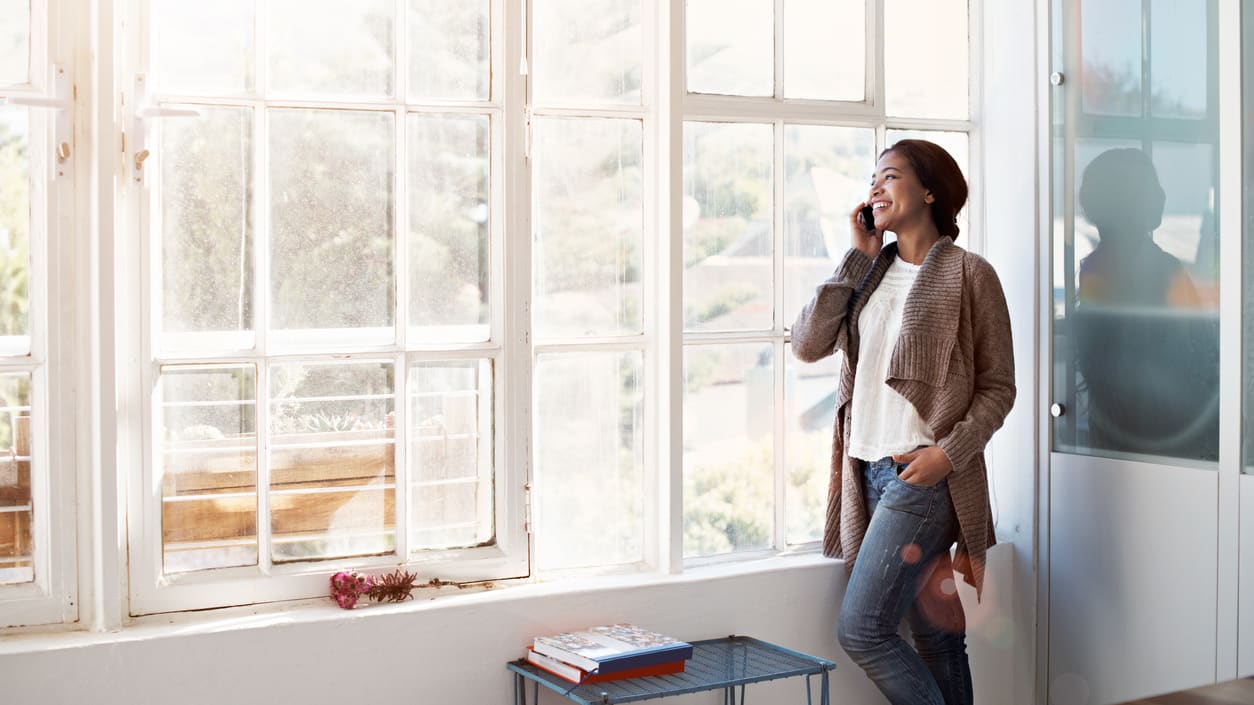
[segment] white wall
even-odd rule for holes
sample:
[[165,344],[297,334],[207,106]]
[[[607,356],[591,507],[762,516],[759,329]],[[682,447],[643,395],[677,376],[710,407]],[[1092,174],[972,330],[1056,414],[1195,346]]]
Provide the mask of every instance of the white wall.
[[[1254,519],[1240,522],[1239,553],[1239,570],[1238,643],[1238,676],[1245,677],[1254,676]],[[1240,516],[1254,518],[1254,475],[1243,475],[1240,479]]]
[[1038,413],[1042,406],[1038,389],[1039,313],[1037,309],[1039,241],[1049,233],[1039,232],[1038,162],[1036,140],[1038,116],[1037,92],[1043,78],[1037,65],[1037,5],[1047,0],[1026,1],[982,0],[982,24],[981,43],[983,79],[979,134],[983,157],[983,182],[980,187],[985,210],[981,252],[995,267],[1003,285],[1012,320],[1018,396],[1015,407],[988,447],[997,539],[1015,545],[1009,578],[1016,597],[1011,623],[1014,633],[1032,635],[1012,652],[1013,694],[1004,703],[1032,703],[1035,696],[1036,565],[1038,460]]
[[[462,703],[508,703],[513,688],[504,662],[519,657],[534,634],[626,619],[691,640],[735,633],[751,635],[834,660],[838,665],[832,680],[832,702],[846,705],[875,704],[885,702],[863,674],[847,660],[834,639],[835,619],[845,580],[842,563],[816,558],[765,561],[760,571],[719,577],[682,577],[642,587],[592,587],[565,594],[552,585],[515,586],[482,593],[447,596],[399,606],[373,606],[346,614],[328,602],[257,614],[182,616],[176,624],[147,624],[110,635],[25,636],[0,640],[0,692],[6,705],[129,705],[164,702],[195,705],[357,702]],[[1011,554],[1008,546],[992,551],[984,601],[976,607],[973,591],[965,588],[977,705],[1012,703],[1010,676],[1015,652],[1032,641],[1014,632],[1009,617],[1015,610],[1009,589]],[[749,700],[762,703],[804,701],[803,678],[750,686]],[[715,704],[722,694],[705,693],[665,702]],[[542,694],[541,703],[562,703],[554,694]]]

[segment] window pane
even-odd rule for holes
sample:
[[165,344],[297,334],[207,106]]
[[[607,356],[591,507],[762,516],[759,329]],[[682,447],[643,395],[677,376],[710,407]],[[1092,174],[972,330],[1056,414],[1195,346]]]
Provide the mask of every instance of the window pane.
[[239,93],[253,89],[254,27],[254,2],[250,0],[222,0],[210,3],[190,2],[183,0],[152,0],[151,35],[153,39],[153,55],[150,63],[158,89],[165,93],[198,94]]
[[272,326],[278,329],[312,329],[388,327],[371,340],[392,340],[393,278],[393,184],[394,152],[393,117],[391,113],[309,110],[271,110],[270,115]]
[[606,353],[547,354],[538,356],[534,378],[535,400],[535,482],[536,560],[540,570],[631,563],[643,559],[643,391],[642,387],[643,357],[640,352]]
[[788,409],[785,445],[785,494],[787,525],[786,543],[797,544],[821,539],[825,522],[832,451],[835,398],[843,357],[835,354],[813,364],[802,363],[792,355],[790,346],[786,346],[785,363],[785,395]]
[[30,350],[29,298],[31,205],[28,117],[27,109],[0,107],[0,355],[26,355]]
[[535,332],[539,337],[638,334],[642,331],[640,266],[643,235],[642,165],[642,124],[636,119],[537,119],[534,128],[533,226],[535,311],[533,316]]
[[251,365],[226,367],[163,367],[159,388],[161,429],[157,449],[162,461],[162,530],[165,573],[256,564],[258,559],[256,461],[257,457],[255,368]]
[[1212,70],[1208,63],[1211,53],[1206,50],[1208,42],[1207,32],[1212,20],[1213,2],[1181,2],[1177,0],[1153,0],[1151,7],[1150,73],[1151,81],[1151,111],[1154,116],[1185,118],[1204,118],[1208,111],[1208,79]]
[[1090,114],[1138,116],[1142,113],[1142,63],[1141,20],[1142,0],[1105,0],[1101,2],[1083,2],[1080,9],[1080,38],[1082,57],[1082,112]]
[[270,369],[270,496],[273,560],[277,562],[387,553],[395,549],[394,497],[395,481],[393,414],[394,404],[393,365],[381,362],[333,364],[275,364]]
[[396,3],[392,0],[357,0],[347,3],[337,0],[270,0],[267,39],[269,46],[269,86],[271,90],[284,93],[313,93],[325,95],[393,96],[395,12]]
[[803,305],[812,297],[816,286],[830,276],[850,246],[848,218],[853,208],[867,197],[869,178],[875,162],[875,136],[874,129],[818,126],[785,125],[785,132],[785,277],[784,323],[790,325]]
[[689,92],[753,96],[770,96],[774,94],[774,0],[687,0],[686,30],[687,40],[687,87]]
[[409,116],[409,162],[410,221],[409,236],[410,288],[410,325],[415,327],[412,336],[425,340],[484,340],[488,339],[490,250],[489,241],[489,118],[485,116],[436,116],[415,113]]
[[889,115],[964,119],[969,116],[968,11],[967,0],[889,0],[884,4],[885,74],[886,106]]
[[0,375],[0,585],[34,581],[33,538],[32,532],[33,510],[31,475],[32,460],[31,435],[31,379],[29,374],[21,373]]
[[30,0],[0,0],[0,84],[23,84],[29,82],[30,50]]
[[768,344],[728,344],[684,347],[685,396],[684,406],[684,556],[695,557],[772,547],[775,497],[774,438],[774,382],[772,346]]
[[684,129],[684,314],[686,330],[722,330],[769,329],[772,324],[772,264],[773,234],[772,198],[773,133],[771,125],[687,122]]
[[1055,450],[1094,456],[1157,460],[1166,457],[1214,463],[1218,458],[1219,342],[1217,240],[1212,198],[1216,178],[1213,149],[1209,144],[1153,143],[1152,156],[1137,143],[1077,139],[1075,146],[1077,201],[1074,244],[1066,241],[1056,262],[1054,357],[1062,366],[1055,378],[1055,398],[1066,401],[1066,414],[1053,421]]
[[[784,89],[786,98],[862,101],[865,96],[865,59],[866,53],[865,0],[787,0],[784,11]],[[835,31],[840,38],[833,42]]]
[[639,104],[643,57],[640,0],[538,0],[531,4],[533,18],[534,96],[539,105],[557,103],[624,103]]
[[442,0],[408,0],[409,59],[409,100],[445,99],[486,100],[490,97],[491,69],[491,20],[489,0],[459,0],[453,3]]
[[[161,128],[161,232],[155,236],[163,252],[163,332],[168,333],[191,331],[251,331],[253,327],[252,116],[250,109],[198,106],[201,117],[166,121]],[[163,347],[201,347],[200,340],[164,336]]]
[[411,444],[410,460],[411,482],[410,532],[411,550],[477,546],[492,541],[494,535],[492,437],[492,366],[489,360],[423,363],[411,368],[409,380]]

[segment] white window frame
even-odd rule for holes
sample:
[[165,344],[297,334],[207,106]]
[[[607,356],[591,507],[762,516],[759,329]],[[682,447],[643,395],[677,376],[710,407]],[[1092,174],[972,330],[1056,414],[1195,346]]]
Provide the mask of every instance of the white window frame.
[[[970,194],[965,210],[968,220],[963,246],[979,253],[983,244],[982,160],[978,126],[980,98],[979,49],[981,0],[968,0],[968,119],[894,117],[886,112],[884,45],[885,16],[882,1],[865,0],[866,40],[865,94],[862,102],[784,98],[784,16],[786,0],[774,0],[774,96],[748,97],[690,92],[686,82],[686,33],[681,29],[683,48],[671,71],[682,92],[681,136],[683,122],[751,123],[773,126],[772,175],[773,207],[772,283],[773,325],[768,331],[682,332],[678,335],[681,345],[754,343],[771,345],[774,358],[773,426],[775,483],[775,509],[770,548],[685,558],[682,564],[692,566],[760,558],[787,552],[819,550],[822,541],[787,544],[787,530],[785,438],[788,408],[784,394],[786,345],[792,340],[788,329],[796,312],[784,311],[785,241],[784,185],[785,175],[785,125],[810,125],[875,129],[875,154],[885,149],[888,130],[925,130],[966,133],[968,137],[968,162],[965,166]],[[672,260],[682,282],[682,226],[672,226]],[[686,19],[684,3],[672,3],[672,24],[683,28]],[[682,183],[682,148],[670,153],[672,174],[679,173],[677,183]],[[672,555],[683,555],[682,519],[673,539]],[[675,472],[682,477],[683,463],[681,452],[671,456]],[[682,390],[670,411],[677,418],[682,418]],[[682,300],[671,310],[682,316]],[[682,379],[682,351],[678,352],[679,373]],[[682,479],[671,484],[682,489]],[[867,179],[874,165],[867,164]]]
[[[506,28],[518,26],[523,10],[517,3],[491,0],[492,99],[486,108],[482,102],[452,102],[434,108],[406,105],[407,71],[404,0],[396,0],[396,95],[391,99],[336,103],[336,107],[391,110],[396,116],[394,137],[398,171],[393,175],[394,211],[394,280],[396,343],[381,346],[359,341],[348,353],[268,354],[260,345],[270,293],[263,261],[254,290],[258,303],[258,350],[219,357],[215,361],[256,363],[259,412],[265,389],[263,366],[272,361],[312,362],[336,359],[387,360],[394,364],[395,428],[406,429],[408,371],[414,362],[488,358],[493,361],[493,402],[496,407],[493,446],[495,523],[495,546],[435,552],[409,562],[405,524],[407,492],[398,489],[395,504],[397,551],[391,555],[273,564],[267,558],[268,513],[258,513],[259,560],[257,565],[162,575],[161,488],[155,474],[153,411],[159,366],[186,361],[180,357],[156,358],[152,337],[158,322],[156,306],[142,283],[128,281],[118,309],[137,312],[145,333],[140,341],[119,340],[120,359],[136,363],[118,365],[119,385],[136,414],[120,419],[122,468],[143,469],[134,473],[127,492],[131,616],[144,614],[326,596],[329,575],[338,570],[386,571],[404,565],[421,576],[455,582],[524,577],[530,573],[526,499],[530,420],[520,411],[530,403],[528,350],[529,247],[525,241],[526,214],[505,204],[527,202],[523,113],[525,84],[517,69],[521,37]],[[407,249],[408,214],[405,151],[408,114],[470,106],[490,116],[490,221],[491,333],[489,342],[440,346],[406,343]],[[159,270],[158,252],[149,246],[154,187],[137,184],[133,153],[126,154],[126,180],[120,223],[126,231],[136,233],[124,253],[137,280],[152,281]],[[146,2],[128,5],[128,32],[121,91],[131,94],[134,76],[145,72],[148,61]],[[255,98],[244,101],[195,101],[250,105],[257,111],[253,126],[265,124],[262,112],[269,106],[324,107],[325,101]],[[402,433],[394,441],[396,488],[407,488],[408,442]],[[268,487],[264,457],[258,455],[258,506],[265,506]],[[156,128],[151,129],[147,147],[152,154],[142,168],[157,170]],[[265,257],[266,225],[258,224],[254,257]],[[265,164],[265,133],[254,130],[254,150]],[[266,175],[254,166],[254,194],[266,189]],[[124,124],[133,125],[137,101],[126,101]],[[255,199],[257,218],[265,220],[264,195]],[[257,56],[263,56],[264,28],[258,28]],[[147,101],[154,105],[168,98],[156,93]]]
[[[79,619],[76,519],[78,464],[75,395],[81,380],[76,329],[83,321],[72,312],[86,296],[75,284],[82,258],[76,215],[83,203],[83,193],[75,187],[86,182],[82,175],[87,162],[73,134],[59,134],[57,129],[74,131],[77,110],[73,87],[76,55],[74,8],[64,0],[31,3],[30,82],[1,88],[0,95],[16,99],[56,99],[68,101],[64,109],[29,107],[31,199],[29,315],[31,348],[24,361],[15,356],[0,361],[0,371],[31,373],[31,472],[33,520],[32,527],[34,582],[0,586],[0,627],[68,623]],[[58,141],[70,141],[68,158],[59,168],[55,152]]]
[[[640,258],[642,330],[640,334],[541,339],[531,345],[526,393],[533,394],[530,380],[540,355],[606,352],[613,353],[639,352],[642,357],[642,471],[643,495],[641,559],[635,562],[572,568],[544,568],[533,563],[533,573],[553,578],[581,575],[648,571],[660,566],[668,533],[659,521],[659,502],[670,465],[662,455],[664,445],[658,441],[664,429],[658,403],[649,401],[657,397],[660,384],[667,378],[661,359],[660,332],[665,326],[670,312],[658,288],[659,273],[665,271],[659,233],[667,232],[664,222],[665,209],[660,203],[667,196],[659,187],[663,156],[660,131],[663,115],[658,98],[665,83],[664,63],[659,60],[662,15],[655,0],[640,0],[642,66],[639,104],[607,106],[575,102],[537,104],[531,92],[530,75],[527,82],[527,109],[532,118],[622,119],[642,122],[642,236]],[[528,249],[524,282],[528,301],[532,300],[531,203],[529,196],[525,205],[526,219],[525,231]],[[533,39],[532,4],[546,0],[523,0],[527,14],[528,62],[534,68],[530,55]],[[529,477],[533,471],[535,441],[528,443]],[[530,190],[533,161],[528,157],[524,177]],[[529,427],[534,429],[534,405],[528,405]]]
[[[127,99],[146,58],[143,4],[100,0],[95,19],[70,7],[70,0],[49,0],[44,22],[50,56],[86,77],[78,94],[90,97],[93,110],[79,110],[76,181],[55,183],[49,192],[50,212],[46,268],[48,320],[45,369],[49,412],[35,452],[48,460],[48,481],[36,501],[49,503],[38,532],[48,547],[48,568],[29,596],[0,589],[0,626],[77,621],[81,581],[84,618],[95,628],[115,628],[131,616],[326,595],[326,577],[336,569],[390,570],[401,556],[286,564],[267,570],[233,568],[161,576],[160,487],[152,478],[151,415],[154,363],[149,352],[152,308],[140,281],[154,262],[144,243],[150,192],[134,184],[133,150],[122,134],[139,106]],[[783,99],[781,50],[775,54],[776,97],[748,98],[694,94],[686,92],[685,3],[642,0],[642,104],[613,110],[577,105],[541,110],[542,114],[641,119],[643,126],[644,225],[641,257],[644,327],[641,336],[534,343],[531,333],[531,161],[525,156],[529,79],[518,71],[528,49],[529,9],[525,0],[492,0],[493,106],[491,173],[493,343],[440,351],[404,347],[407,321],[397,319],[398,344],[352,351],[363,358],[388,357],[396,362],[396,412],[403,422],[408,364],[414,360],[494,357],[496,548],[449,552],[449,560],[410,563],[422,575],[451,580],[531,575],[528,496],[533,446],[532,374],[537,354],[634,349],[644,354],[644,554],[640,563],[592,570],[681,572],[685,566],[816,549],[817,542],[786,546],[784,504],[777,498],[772,549],[683,560],[683,355],[685,343],[748,341],[770,343],[775,351],[775,444],[777,495],[783,483],[782,447],[786,408],[782,384],[787,311],[781,315],[783,210],[773,207],[775,320],[770,331],[686,334],[683,330],[682,146],[684,121],[734,121],[772,124],[778,146],[785,123],[875,128],[879,149],[889,128],[967,132],[971,194],[967,245],[982,250],[979,40],[981,0],[969,0],[970,119],[893,119],[883,111],[883,8],[867,0],[867,94],[863,103]],[[406,108],[403,93],[395,100],[397,154],[404,155]],[[394,181],[397,225],[405,226],[404,163]],[[775,199],[783,189],[783,151],[774,149]],[[402,437],[394,444],[399,485],[408,456]],[[396,267],[397,307],[405,300],[407,268]],[[406,227],[395,228],[394,257],[404,262]],[[781,46],[783,0],[775,0],[776,46]],[[396,81],[403,92],[405,63],[399,56]],[[397,23],[398,53],[403,54],[405,26]],[[100,59],[94,65],[84,49],[90,45]],[[127,331],[148,330],[138,341]],[[254,291],[269,296],[263,280]],[[78,416],[95,421],[75,427]]]

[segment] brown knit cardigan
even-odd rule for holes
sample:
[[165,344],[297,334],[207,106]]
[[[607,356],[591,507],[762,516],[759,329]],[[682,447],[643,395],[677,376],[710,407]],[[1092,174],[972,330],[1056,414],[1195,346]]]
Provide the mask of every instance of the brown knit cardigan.
[[[983,449],[1011,409],[1016,394],[1009,314],[999,279],[989,263],[943,237],[928,252],[905,303],[899,336],[891,355],[887,383],[909,401],[929,427],[954,468],[948,483],[960,528],[955,567],[982,593],[986,550],[995,543]],[[869,521],[861,485],[862,461],[848,456],[851,404],[859,346],[858,315],[897,255],[897,243],[889,243],[873,261],[856,248],[849,251],[831,278],[819,286],[813,300],[803,309],[792,328],[792,348],[797,358],[810,363],[842,350],[845,358],[836,398],[836,417],[823,551],[828,557],[843,558],[851,572]]]

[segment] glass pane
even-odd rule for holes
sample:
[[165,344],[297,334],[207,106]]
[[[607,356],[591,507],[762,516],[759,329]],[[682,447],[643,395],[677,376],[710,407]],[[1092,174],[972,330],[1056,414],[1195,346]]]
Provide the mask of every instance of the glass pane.
[[835,400],[843,359],[842,355],[834,355],[812,364],[802,363],[793,356],[788,345],[785,356],[785,396],[788,410],[785,443],[785,494],[787,525],[787,544],[797,544],[821,539],[825,522],[832,455],[832,432],[835,414]]
[[201,95],[252,91],[255,29],[253,0],[222,0],[210,3],[190,2],[183,0],[152,0],[151,35],[153,39],[153,55],[150,63],[157,88],[162,92]]
[[159,388],[160,430],[157,449],[162,465],[162,528],[165,574],[258,563],[256,462],[257,458],[255,367],[251,365],[223,367],[163,367]]
[[270,368],[270,498],[273,560],[279,562],[387,553],[395,550],[394,491],[395,487],[394,418],[394,367],[386,362],[338,363],[334,364],[276,364]]
[[643,238],[642,162],[643,140],[641,121],[623,119],[569,119],[548,118],[535,120],[533,158],[534,313],[534,328],[538,337],[640,334],[642,329],[640,276]]
[[30,0],[0,0],[0,84],[23,84],[29,82],[30,52]]
[[1151,82],[1151,111],[1154,116],[1185,118],[1204,118],[1208,112],[1208,92],[1212,67],[1208,65],[1207,34],[1214,8],[1213,2],[1199,2],[1195,0],[1153,0],[1151,4],[1150,76]]
[[414,327],[412,337],[425,340],[484,340],[488,339],[490,250],[489,239],[489,118],[485,116],[437,116],[414,114],[409,115],[409,178],[410,222],[409,231],[410,303],[409,324]]
[[1142,31],[1141,12],[1143,0],[1104,0],[1100,2],[1081,2],[1079,28],[1082,57],[1082,112],[1090,114],[1138,116],[1142,115]]
[[424,363],[411,368],[409,381],[411,446],[410,455],[411,486],[410,529],[411,550],[468,547],[492,542],[494,532],[492,438],[492,366],[489,360]]
[[[1242,197],[1244,240],[1242,273],[1243,319],[1242,338],[1243,420],[1254,419],[1254,149],[1246,149],[1243,154]],[[1242,91],[1243,115],[1254,115],[1254,13],[1246,12],[1242,16]],[[1243,460],[1242,465],[1245,473],[1254,474],[1254,431],[1247,422],[1242,428]],[[1243,124],[1243,144],[1254,145],[1254,122],[1246,120]]]
[[1055,292],[1062,305],[1055,326],[1055,359],[1065,363],[1055,381],[1057,399],[1066,399],[1067,412],[1055,422],[1055,448],[1065,452],[1121,458],[1166,457],[1212,462],[1218,459],[1218,244],[1212,198],[1216,176],[1209,144],[1154,144],[1153,157],[1141,149],[1096,140],[1075,145],[1078,189],[1074,244],[1066,242],[1061,260],[1063,292]]
[[[865,63],[866,51],[865,0],[788,0],[784,10],[784,93],[786,98],[862,101],[865,96]],[[833,28],[839,28],[839,41],[833,41]]]
[[784,213],[785,229],[784,322],[790,324],[802,307],[813,296],[814,288],[832,273],[850,246],[848,218],[853,207],[867,198],[869,177],[875,163],[875,135],[873,129],[863,128],[787,125],[785,129],[785,156]]
[[275,92],[363,96],[393,96],[395,14],[396,4],[393,0],[357,0],[347,3],[337,0],[270,0],[267,38],[269,50],[269,88]]
[[444,0],[408,0],[409,65],[409,100],[445,99],[456,100],[487,100],[490,96],[491,72],[491,20],[489,0],[459,0],[455,3]]
[[533,21],[534,95],[537,104],[568,103],[622,103],[639,104],[643,56],[640,0],[538,0],[531,4]]
[[888,0],[884,5],[885,77],[886,107],[889,114],[898,116],[966,119],[969,115],[968,0]]
[[393,340],[393,208],[394,152],[393,115],[389,113],[281,109],[270,111],[271,265],[272,327],[279,329],[378,328],[369,338],[373,342]]
[[687,0],[686,28],[687,64],[687,88],[689,92],[753,96],[774,96],[774,0]]
[[534,516],[537,527],[535,557],[540,570],[632,563],[642,559],[644,527],[643,484],[643,355],[635,351],[538,355],[535,371],[535,465]]
[[0,585],[33,581],[35,577],[32,527],[34,510],[32,495],[31,400],[31,379],[29,374],[21,373],[0,375]]
[[766,330],[772,326],[773,236],[773,129],[771,125],[755,124],[686,122],[684,128],[684,317],[686,330]]
[[[902,139],[920,139],[930,141],[945,149],[957,163],[962,171],[963,175],[969,179],[969,135],[964,132],[953,132],[889,129],[886,134],[887,143],[891,145]],[[960,229],[960,233],[969,232],[969,212],[970,200],[967,205],[959,212],[957,220]],[[812,291],[804,300],[808,301]]]
[[0,355],[25,355],[30,351],[29,290],[30,265],[31,191],[28,110],[0,107]]
[[[162,320],[164,333],[207,331],[252,331],[253,319],[252,134],[252,112],[247,108],[197,106],[200,117],[165,121],[161,126],[160,232],[153,234],[162,251]],[[164,336],[161,343],[165,347],[201,349],[204,338]]]
[[772,547],[775,497],[774,446],[774,365],[771,345],[754,343],[684,347],[685,396],[683,417],[684,429],[684,556],[690,558]]

